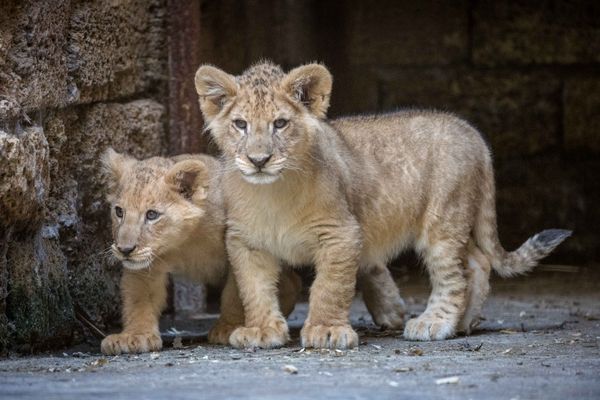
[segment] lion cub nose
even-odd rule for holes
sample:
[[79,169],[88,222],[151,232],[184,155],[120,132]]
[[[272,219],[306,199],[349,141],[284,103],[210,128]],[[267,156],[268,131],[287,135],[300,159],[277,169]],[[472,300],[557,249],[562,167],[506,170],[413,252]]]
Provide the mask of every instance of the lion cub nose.
[[119,251],[121,253],[125,256],[129,256],[136,248],[138,246],[134,245],[132,246],[117,246],[117,248]]
[[253,165],[260,169],[261,168],[271,159],[272,155],[270,154],[260,154],[256,155],[248,155],[248,159],[252,162]]

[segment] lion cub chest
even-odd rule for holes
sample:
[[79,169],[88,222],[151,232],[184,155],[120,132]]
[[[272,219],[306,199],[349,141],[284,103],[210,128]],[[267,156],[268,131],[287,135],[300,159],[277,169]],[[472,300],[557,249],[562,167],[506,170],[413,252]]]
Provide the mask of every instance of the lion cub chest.
[[246,214],[243,223],[246,238],[250,245],[268,252],[291,265],[304,265],[313,263],[315,250],[318,245],[318,236],[306,226],[306,216],[295,213],[293,209],[276,207],[261,207],[256,209],[250,214]]

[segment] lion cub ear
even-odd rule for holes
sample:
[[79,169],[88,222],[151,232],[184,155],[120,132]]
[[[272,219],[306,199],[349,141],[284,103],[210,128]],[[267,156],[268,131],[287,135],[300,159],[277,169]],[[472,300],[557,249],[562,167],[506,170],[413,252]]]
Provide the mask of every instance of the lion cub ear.
[[111,147],[106,149],[101,158],[101,164],[103,169],[107,175],[107,197],[109,198],[114,195],[118,188],[119,183],[123,175],[125,174],[128,167],[135,159],[129,156],[117,152]]
[[208,123],[221,111],[223,107],[230,99],[236,95],[237,87],[235,77],[215,67],[208,65],[202,65],[197,71],[195,75],[195,84],[196,90],[199,96],[199,102],[201,110],[207,123]]
[[205,199],[208,195],[208,191],[209,177],[207,167],[201,160],[189,159],[175,163],[166,174],[164,179],[170,189],[194,203],[197,203]]
[[289,72],[282,81],[282,86],[291,97],[305,106],[314,114],[319,118],[325,118],[330,102],[330,96],[332,88],[332,76],[325,66],[318,64],[310,64],[298,67]]

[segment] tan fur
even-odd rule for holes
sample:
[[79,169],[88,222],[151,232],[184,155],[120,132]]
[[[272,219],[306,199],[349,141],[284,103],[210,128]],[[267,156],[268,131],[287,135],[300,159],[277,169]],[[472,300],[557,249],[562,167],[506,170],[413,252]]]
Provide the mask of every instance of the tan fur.
[[[311,290],[309,315],[301,333],[303,346],[344,348],[358,345],[357,336],[348,323],[348,313],[358,276],[368,308],[381,321],[391,320],[395,326],[403,310],[397,289],[385,267],[389,260],[408,247],[414,247],[422,258],[430,275],[432,291],[425,313],[407,322],[405,338],[422,340],[443,339],[454,335],[459,325],[470,327],[472,321],[460,321],[469,306],[468,318],[475,319],[488,290],[469,290],[468,280],[487,283],[488,263],[499,271],[514,253],[500,252],[495,225],[492,161],[489,150],[479,134],[472,126],[451,114],[428,111],[408,111],[372,116],[347,117],[328,122],[324,120],[329,100],[332,78],[325,67],[315,64],[299,67],[286,74],[274,64],[262,63],[252,67],[240,76],[234,77],[210,66],[201,67],[196,73],[196,87],[207,126],[223,153],[225,171],[223,185],[228,214],[227,247],[246,313],[246,326],[233,332],[230,339],[231,345],[270,347],[282,345],[287,339],[287,327],[277,305],[275,285],[282,260],[292,265],[315,264],[316,278]],[[542,252],[523,251],[521,260],[535,261]],[[548,242],[541,240],[531,247],[549,249]],[[253,162],[257,157],[268,160],[262,167]],[[277,129],[275,122],[282,119],[288,123]],[[467,274],[467,264],[479,272]],[[523,272],[529,267],[517,267],[514,271]],[[560,237],[552,233],[554,246]],[[241,129],[238,120],[247,122]]]
[[[166,288],[168,272],[194,281],[223,288],[221,300],[221,316],[209,334],[209,342],[227,344],[230,333],[236,328],[244,324],[244,313],[235,282],[230,273],[225,248],[225,215],[218,174],[220,170],[218,162],[213,157],[184,155],[171,158],[154,157],[146,160],[139,161],[109,149],[104,156],[104,164],[109,173],[109,189],[107,197],[111,204],[111,211],[114,242],[112,246],[113,255],[123,262],[124,268],[121,284],[123,307],[123,332],[109,336],[102,341],[102,352],[106,354],[117,354],[125,352],[141,352],[159,350],[162,346],[158,326],[158,320],[166,302]],[[294,274],[283,274],[282,286],[286,294],[282,301],[282,308],[286,314],[291,313],[300,289],[300,279]],[[153,221],[146,219],[147,210],[157,210],[161,216]],[[136,245],[135,250],[127,255],[119,251],[119,247]],[[117,217],[115,209],[118,205],[123,211],[123,217]]]

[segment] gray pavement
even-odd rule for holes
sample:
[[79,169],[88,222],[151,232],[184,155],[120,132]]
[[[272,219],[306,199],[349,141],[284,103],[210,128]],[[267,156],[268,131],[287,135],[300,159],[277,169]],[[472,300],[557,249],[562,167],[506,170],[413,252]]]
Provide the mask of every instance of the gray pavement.
[[[299,348],[298,330],[306,314],[306,304],[300,304],[290,319],[294,341],[287,347],[274,350],[239,350],[200,343],[188,344],[189,335],[183,329],[192,327],[203,332],[210,320],[177,321],[171,336],[183,336],[183,347],[150,354],[110,357],[100,356],[97,347],[71,349],[50,355],[14,357],[0,360],[0,399],[228,399],[372,399],[426,399],[439,398],[482,399],[600,399],[600,275],[587,269],[570,269],[571,272],[539,272],[525,278],[493,282],[493,292],[484,310],[486,319],[474,335],[438,342],[419,343],[402,340],[401,332],[380,332],[375,329],[360,299],[354,303],[352,317],[361,337],[361,347],[352,351],[317,351]],[[416,314],[424,308],[427,294],[424,285],[420,282],[409,285],[401,284],[411,312]],[[171,322],[164,321],[168,329]]]

